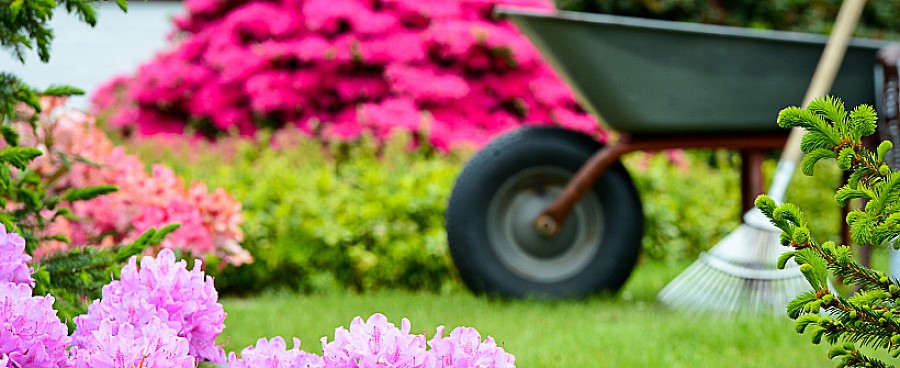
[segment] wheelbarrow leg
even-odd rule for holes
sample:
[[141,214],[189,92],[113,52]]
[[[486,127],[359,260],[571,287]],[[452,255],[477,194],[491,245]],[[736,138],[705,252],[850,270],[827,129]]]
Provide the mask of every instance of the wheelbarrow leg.
[[741,216],[755,206],[755,200],[757,196],[764,193],[764,185],[762,171],[761,167],[764,160],[766,151],[748,150],[740,150],[741,158],[741,199],[742,209]]

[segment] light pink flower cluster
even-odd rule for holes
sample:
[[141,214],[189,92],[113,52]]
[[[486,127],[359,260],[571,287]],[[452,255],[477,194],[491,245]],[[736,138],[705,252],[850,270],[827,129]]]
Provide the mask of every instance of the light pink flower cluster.
[[184,133],[186,125],[203,134],[230,130],[251,136],[259,127],[292,124],[323,139],[352,140],[367,132],[381,139],[395,130],[428,137],[431,144],[442,150],[458,144],[482,144],[494,136],[524,124],[552,124],[600,135],[597,123],[576,102],[572,93],[558,78],[533,47],[508,21],[492,18],[492,8],[498,4],[554,9],[550,0],[284,0],[262,1],[232,0],[186,0],[187,13],[175,21],[183,36],[180,43],[139,68],[133,76],[116,78],[94,96],[95,109],[108,119],[110,126],[128,127],[142,134]]
[[[148,174],[139,158],[126,153],[124,147],[115,145],[95,123],[95,117],[75,110],[48,109],[42,115],[41,128],[36,136],[25,133],[33,144],[47,152],[33,162],[35,169],[47,176],[52,176],[69,164],[68,168],[49,190],[61,193],[67,189],[103,185],[116,185],[119,191],[87,201],[77,201],[69,205],[79,219],[73,222],[61,217],[48,229],[49,233],[66,235],[72,243],[44,242],[35,253],[36,258],[63,248],[88,244],[109,244],[132,240],[151,227],[159,228],[172,223],[179,223],[182,227],[167,236],[161,247],[177,249],[199,257],[214,255],[223,260],[225,264],[238,265],[252,261],[252,257],[238,243],[244,238],[240,226],[242,222],[241,205],[220,188],[210,192],[203,183],[196,182],[188,186],[168,167],[156,164]],[[58,153],[69,156],[68,162],[63,161]]]
[[[388,367],[403,368],[514,367],[514,357],[506,352],[489,337],[483,341],[475,329],[464,327],[456,328],[447,338],[443,337],[444,326],[438,327],[434,338],[426,343],[425,335],[410,334],[410,322],[403,318],[400,330],[383,315],[374,313],[366,322],[358,316],[351,322],[349,330],[339,326],[332,342],[322,337],[322,356],[300,350],[300,342],[296,337],[290,350],[281,337],[259,339],[256,345],[243,349],[239,357],[234,353],[226,354],[214,342],[224,328],[225,314],[211,279],[200,270],[200,261],[189,271],[184,260],[177,261],[172,250],[164,249],[156,257],[144,256],[138,266],[136,256],[122,269],[120,278],[103,287],[101,298],[90,304],[88,313],[74,318],[77,328],[71,337],[53,309],[54,297],[32,297],[32,287],[26,283],[0,282],[0,367],[118,368],[125,367],[160,368],[190,368],[205,360],[231,368],[365,368]],[[19,264],[0,263],[0,274],[7,275],[19,269]],[[22,237],[14,233],[1,233],[0,238],[17,244]]]
[[478,331],[470,327],[459,327],[453,330],[448,338],[443,337],[444,326],[439,326],[433,339],[428,342],[430,349],[428,367],[441,368],[488,367],[502,368],[507,367],[514,367],[514,357],[498,346],[492,337],[487,337],[483,342]]
[[[215,344],[215,340],[224,328],[225,313],[221,304],[217,302],[218,295],[214,287],[212,278],[205,275],[200,269],[201,261],[196,259],[193,270],[188,270],[184,260],[176,262],[174,252],[165,248],[155,257],[144,257],[138,267],[134,256],[122,270],[120,280],[113,281],[103,288],[101,298],[90,305],[87,314],[74,318],[77,328],[73,336],[73,345],[81,349],[89,349],[93,346],[110,345],[96,340],[102,339],[104,323],[109,323],[114,333],[123,333],[122,339],[144,338],[140,341],[122,343],[135,344],[129,348],[139,348],[154,341],[164,341],[175,344],[178,337],[185,339],[188,349],[173,345],[169,347],[173,354],[188,354],[200,361],[204,359],[215,362],[222,362],[225,356],[223,350]],[[133,325],[134,331],[120,329],[122,325]],[[171,331],[171,336],[162,337],[158,335]],[[170,329],[159,328],[159,321]]]
[[19,234],[12,232],[8,233],[4,225],[0,225],[0,283],[4,283],[23,284],[33,288],[35,282],[32,276],[32,271],[28,264],[31,258],[25,252],[25,240]]
[[32,296],[34,281],[26,262],[31,258],[24,253],[24,239],[17,233],[7,233],[4,227],[0,225],[0,367],[67,367],[66,349],[70,341],[67,328],[59,319],[53,305],[55,299],[51,296]]
[[271,340],[260,339],[255,347],[245,348],[241,353],[241,359],[231,352],[226,366],[234,368],[257,367],[304,368],[308,367],[347,368],[371,368],[382,367],[407,368],[514,368],[514,356],[507,353],[489,337],[483,341],[475,329],[468,327],[460,327],[453,330],[449,337],[443,337],[444,326],[439,326],[433,339],[427,342],[424,335],[410,334],[410,322],[404,318],[399,329],[383,315],[375,313],[367,321],[358,316],[351,322],[349,330],[339,326],[335,331],[334,341],[328,342],[326,337],[322,338],[323,357],[307,353],[299,349],[300,341],[295,338],[293,350],[286,350],[284,339],[277,337]]
[[33,289],[28,285],[4,282],[0,284],[0,359],[7,360],[10,367],[67,367],[67,356],[66,349],[71,340],[68,335],[68,329],[59,319],[53,305],[55,299],[51,296],[40,297],[32,295]]
[[134,325],[105,320],[101,322],[99,328],[91,333],[80,345],[73,346],[70,351],[71,361],[74,368],[119,368],[123,367],[160,368],[194,368],[196,364],[196,359],[188,353],[189,348],[187,339],[177,335],[177,331],[172,329],[154,315],[149,321],[138,330]]
[[351,322],[349,331],[342,327],[335,330],[334,342],[328,343],[326,338],[322,337],[323,351],[323,357],[329,367],[342,368],[348,368],[360,366],[373,367],[380,365],[395,367],[424,367],[427,361],[426,346],[426,338],[422,335],[410,334],[410,322],[404,318],[399,329],[393,324],[388,322],[386,317],[381,314],[375,314],[365,321],[358,317]]
[[326,366],[324,360],[320,356],[300,350],[300,340],[296,338],[293,339],[294,349],[287,349],[284,339],[279,336],[269,340],[265,338],[260,338],[255,346],[250,346],[245,348],[241,351],[240,358],[233,352],[229,354],[228,361],[226,366],[230,368],[288,368],[292,367],[303,368],[323,368],[332,366]]

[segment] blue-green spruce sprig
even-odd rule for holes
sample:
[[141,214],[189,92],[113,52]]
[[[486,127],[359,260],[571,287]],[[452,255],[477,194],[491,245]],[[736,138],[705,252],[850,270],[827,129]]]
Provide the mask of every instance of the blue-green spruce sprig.
[[[823,339],[833,346],[828,357],[837,359],[837,367],[891,367],[878,359],[866,356],[857,349],[857,345],[887,350],[893,357],[900,356],[900,284],[880,271],[869,269],[855,260],[850,247],[829,242],[819,243],[810,235],[807,220],[800,208],[790,203],[779,204],[764,194],[757,199],[756,205],[782,233],[779,241],[790,249],[778,259],[778,268],[784,268],[788,261],[794,260],[812,288],[791,301],[787,307],[787,315],[796,320],[797,333],[808,332],[813,343],[819,344]],[[816,165],[824,159],[833,159],[837,166],[849,174],[848,182],[836,191],[834,200],[843,206],[853,199],[866,199],[865,208],[850,212],[846,217],[852,240],[858,245],[875,246],[887,243],[896,246],[894,241],[900,233],[900,175],[884,163],[885,156],[892,146],[889,141],[882,142],[873,153],[863,145],[862,138],[876,131],[877,113],[869,105],[861,105],[847,113],[840,98],[824,97],[812,101],[807,108],[789,107],[779,112],[778,123],[783,128],[799,127],[808,130],[801,142],[801,149],[805,155],[800,166],[804,174],[813,175]],[[831,275],[860,291],[846,298],[835,294],[827,287]]]

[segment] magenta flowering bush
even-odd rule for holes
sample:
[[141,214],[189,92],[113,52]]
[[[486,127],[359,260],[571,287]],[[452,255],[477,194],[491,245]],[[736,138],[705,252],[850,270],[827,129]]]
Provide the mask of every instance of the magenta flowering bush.
[[458,144],[481,144],[500,133],[524,124],[552,124],[600,135],[596,121],[579,106],[572,93],[541,58],[535,48],[506,21],[492,18],[492,8],[499,4],[554,9],[550,0],[293,0],[261,1],[233,0],[189,0],[185,2],[187,13],[176,20],[180,43],[139,68],[134,75],[115,79],[94,95],[94,106],[111,126],[132,129],[140,134],[183,133],[186,127],[210,137],[227,130],[250,136],[259,128],[294,125],[325,140],[353,140],[367,133],[381,139],[395,131],[411,133],[442,150]]
[[55,178],[47,191],[61,193],[71,188],[110,185],[117,186],[117,191],[90,200],[66,203],[76,217],[56,217],[47,229],[46,233],[66,236],[69,242],[51,240],[42,242],[34,253],[36,259],[63,249],[88,245],[105,246],[133,241],[148,229],[178,223],[181,227],[167,236],[160,247],[176,249],[187,254],[200,257],[215,256],[226,264],[237,266],[252,261],[250,254],[239,245],[243,238],[241,204],[220,188],[210,192],[202,182],[195,182],[188,185],[169,168],[162,165],[154,165],[148,174],[139,157],[125,153],[125,147],[114,144],[96,124],[96,119],[93,115],[70,109],[59,108],[63,101],[47,99],[44,104],[46,109],[40,114],[40,128],[35,135],[29,131],[22,131],[25,141],[46,153],[33,161],[32,168],[43,176]]

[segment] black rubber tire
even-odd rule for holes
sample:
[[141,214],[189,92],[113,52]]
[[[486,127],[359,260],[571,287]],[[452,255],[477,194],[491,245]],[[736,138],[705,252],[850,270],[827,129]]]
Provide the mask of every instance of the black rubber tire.
[[[554,127],[527,127],[500,137],[475,154],[462,171],[455,183],[446,212],[446,228],[452,257],[464,283],[476,293],[515,298],[580,298],[604,291],[615,292],[622,286],[632,272],[640,252],[643,232],[643,213],[638,193],[626,169],[618,162],[611,166],[573,210],[561,232],[567,234],[564,244],[557,240],[549,247],[544,247],[546,238],[536,239],[529,221],[544,206],[538,204],[551,201],[566,182],[602,145],[587,135]],[[576,258],[587,253],[586,259]]]

